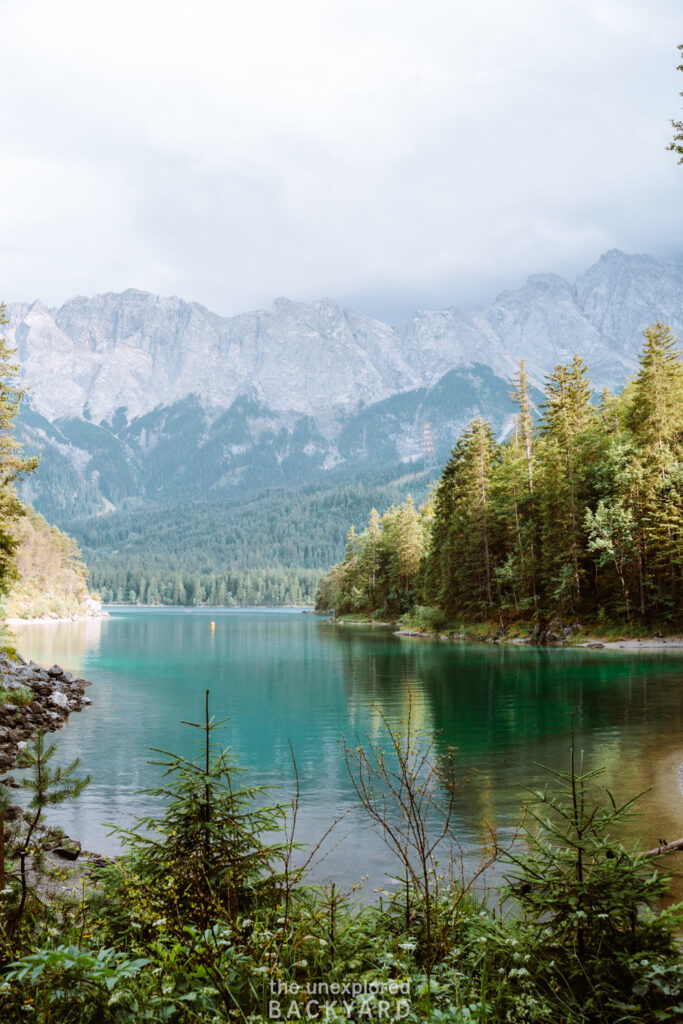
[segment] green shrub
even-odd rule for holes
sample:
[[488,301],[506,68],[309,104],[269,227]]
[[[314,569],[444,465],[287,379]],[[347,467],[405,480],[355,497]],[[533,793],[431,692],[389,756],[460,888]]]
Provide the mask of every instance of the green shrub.
[[0,705],[10,704],[20,706],[27,706],[31,704],[34,699],[33,691],[29,688],[24,686],[7,690],[0,688]]
[[[680,1019],[683,1009],[683,975],[676,935],[683,924],[683,904],[657,910],[669,889],[669,879],[658,872],[649,856],[624,846],[612,832],[632,815],[635,798],[618,807],[608,790],[601,797],[593,785],[603,770],[576,772],[573,747],[570,771],[552,771],[553,784],[534,794],[525,831],[529,853],[506,853],[509,869],[504,896],[522,911],[511,928],[516,942],[507,946],[496,939],[496,958],[501,959],[510,979],[533,975],[533,985],[555,1009],[558,1016],[600,1024]],[[512,950],[524,950],[524,964],[520,965]]]

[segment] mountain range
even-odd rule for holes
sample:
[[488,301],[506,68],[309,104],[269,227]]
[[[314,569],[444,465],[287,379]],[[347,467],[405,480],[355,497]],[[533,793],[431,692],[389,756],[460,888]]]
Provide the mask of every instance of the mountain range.
[[424,422],[430,423],[437,463],[444,459],[464,425],[480,412],[503,434],[511,419],[509,381],[524,358],[540,404],[545,373],[577,352],[587,361],[594,387],[619,388],[635,371],[644,328],[659,319],[683,331],[683,259],[665,262],[612,249],[572,283],[554,274],[533,275],[519,290],[503,292],[491,305],[466,312],[454,308],[416,312],[407,322],[393,327],[327,299],[308,304],[278,298],[270,309],[225,318],[195,303],[134,290],[73,299],[52,310],[39,301],[8,305],[7,340],[16,345],[27,396],[20,415],[20,434],[29,451],[43,453],[39,471],[24,486],[24,497],[62,527],[84,517],[138,505],[246,498],[269,488],[347,478],[373,467],[416,462],[424,457]]

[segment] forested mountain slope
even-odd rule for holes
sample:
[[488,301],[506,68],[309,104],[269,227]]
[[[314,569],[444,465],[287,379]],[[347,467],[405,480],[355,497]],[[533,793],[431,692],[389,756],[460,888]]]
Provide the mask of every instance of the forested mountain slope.
[[403,501],[409,491],[422,501],[436,473],[406,472],[399,467],[393,467],[323,489],[312,487],[275,489],[244,504],[223,502],[184,504],[161,510],[154,507],[75,522],[72,529],[88,562],[92,586],[109,602],[200,604],[312,604],[323,569],[342,555],[349,522],[364,523],[373,506],[385,507]]

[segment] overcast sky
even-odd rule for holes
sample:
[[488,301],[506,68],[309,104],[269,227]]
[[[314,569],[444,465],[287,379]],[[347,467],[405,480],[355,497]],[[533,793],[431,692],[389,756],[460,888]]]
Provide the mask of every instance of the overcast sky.
[[307,301],[326,295],[394,323],[415,308],[484,303],[533,272],[550,271],[573,277],[611,247],[665,258],[683,254],[683,169],[665,148],[671,138],[670,119],[682,117],[678,43],[683,41],[682,0],[326,0],[0,0],[2,35],[0,196],[0,298],[59,304],[71,296],[134,287],[200,301],[222,315],[267,306],[279,295]]

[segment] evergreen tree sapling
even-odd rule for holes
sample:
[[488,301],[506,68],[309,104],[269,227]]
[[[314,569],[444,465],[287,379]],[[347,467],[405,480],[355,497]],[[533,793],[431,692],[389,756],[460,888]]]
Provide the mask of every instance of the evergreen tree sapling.
[[18,877],[20,889],[18,903],[7,908],[7,935],[12,937],[25,911],[29,890],[29,858],[34,870],[42,871],[43,867],[42,849],[38,841],[45,809],[76,798],[90,782],[90,776],[79,777],[75,774],[81,762],[77,759],[67,766],[51,765],[57,747],[53,744],[45,746],[45,731],[39,728],[33,739],[21,753],[18,762],[20,768],[27,769],[27,773],[22,779],[20,785],[31,794],[25,814],[26,826],[24,834],[19,836],[18,849],[19,870],[11,875],[13,881]]
[[199,756],[193,759],[152,748],[166,759],[150,762],[163,767],[166,784],[144,792],[165,802],[163,817],[142,817],[134,830],[112,827],[130,851],[122,864],[132,880],[145,894],[157,917],[163,917],[180,935],[188,923],[204,930],[220,920],[235,926],[239,916],[252,911],[263,891],[274,884],[274,863],[282,853],[279,845],[266,843],[264,836],[276,830],[282,819],[283,809],[253,805],[265,791],[264,787],[239,787],[235,784],[241,771],[232,753],[214,744],[213,735],[224,723],[209,715],[207,690],[204,723],[183,722],[201,733]]
[[532,954],[528,963],[537,984],[561,1009],[583,1014],[579,1019],[600,1024],[610,1021],[640,1020],[640,997],[648,986],[644,979],[654,964],[669,965],[677,960],[676,933],[683,923],[683,903],[658,913],[653,909],[667,892],[669,880],[653,867],[651,856],[625,847],[613,834],[632,815],[636,797],[619,806],[609,791],[600,794],[593,785],[604,769],[586,771],[576,765],[572,723],[571,765],[568,771],[549,770],[554,782],[533,794],[524,826],[528,853],[508,849],[503,858],[509,866],[505,896],[519,905],[523,917],[517,936]]

